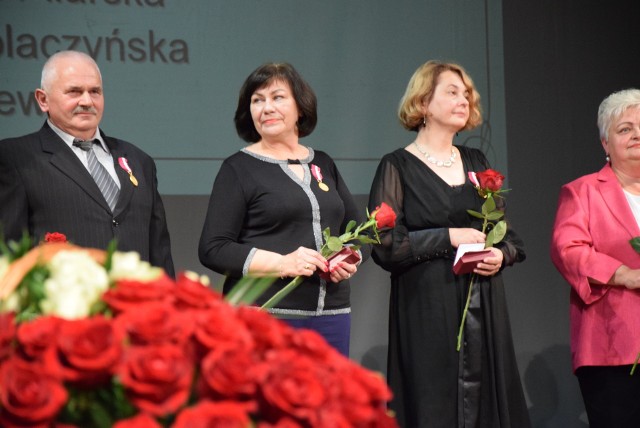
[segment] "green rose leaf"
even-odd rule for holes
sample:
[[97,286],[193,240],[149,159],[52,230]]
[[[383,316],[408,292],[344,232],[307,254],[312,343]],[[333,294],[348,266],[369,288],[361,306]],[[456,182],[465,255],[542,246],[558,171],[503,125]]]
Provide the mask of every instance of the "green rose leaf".
[[486,247],[490,247],[499,242],[503,239],[506,233],[507,229],[507,223],[504,221],[499,221],[487,235],[486,243]]
[[489,215],[487,214],[491,213],[496,210],[496,206],[495,201],[490,195],[485,201],[482,206],[482,213],[485,215]]
[[358,223],[354,220],[351,220],[347,225],[345,231],[345,233],[349,233],[356,225]]
[[326,240],[326,244],[329,249],[333,252],[338,252],[342,249],[343,245],[341,240],[337,237],[328,237],[330,238]]
[[378,239],[374,239],[367,236],[362,236],[357,239],[363,244],[379,244],[379,240]]
[[331,237],[330,232],[330,228],[328,227],[324,229],[322,233],[323,233],[323,237],[325,242]]
[[501,219],[503,216],[504,218],[504,212],[497,210],[487,214],[487,219],[491,221],[493,221]]
[[477,218],[484,219],[484,215],[473,210],[467,210],[468,214],[470,214],[472,216]]

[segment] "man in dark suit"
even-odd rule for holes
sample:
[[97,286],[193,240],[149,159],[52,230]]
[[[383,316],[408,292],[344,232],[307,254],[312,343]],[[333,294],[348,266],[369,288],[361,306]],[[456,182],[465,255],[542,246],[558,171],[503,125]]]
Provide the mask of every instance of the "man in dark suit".
[[[43,67],[41,88],[36,90],[35,96],[42,111],[49,117],[40,130],[32,134],[0,141],[0,223],[6,239],[18,240],[26,230],[38,243],[48,231],[64,233],[70,242],[85,247],[106,248],[110,241],[116,238],[118,251],[135,251],[153,265],[164,268],[169,275],[175,275],[164,208],[157,188],[156,167],[151,157],[130,143],[105,135],[99,128],[104,106],[102,79],[98,66],[91,57],[81,52],[65,51],[52,55]],[[111,189],[104,193],[105,181]],[[97,168],[102,175],[95,176]]]

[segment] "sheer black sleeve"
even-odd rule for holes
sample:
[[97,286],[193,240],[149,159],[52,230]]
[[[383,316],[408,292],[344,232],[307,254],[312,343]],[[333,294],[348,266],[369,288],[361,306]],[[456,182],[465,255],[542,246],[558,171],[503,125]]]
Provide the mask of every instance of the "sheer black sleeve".
[[398,165],[393,160],[392,155],[387,155],[381,161],[373,181],[369,202],[369,211],[373,210],[383,202],[387,203],[397,215],[396,224],[394,228],[380,232],[381,244],[374,246],[372,256],[375,262],[384,269],[391,272],[404,269],[415,264],[420,263],[435,257],[442,257],[451,252],[451,244],[447,228],[437,228],[409,231],[404,222],[403,184]]

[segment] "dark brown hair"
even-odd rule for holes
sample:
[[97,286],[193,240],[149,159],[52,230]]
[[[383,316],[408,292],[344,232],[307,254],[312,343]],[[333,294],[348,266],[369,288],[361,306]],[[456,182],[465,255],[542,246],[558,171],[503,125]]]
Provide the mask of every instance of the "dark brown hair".
[[314,130],[317,123],[317,97],[309,85],[300,75],[293,66],[287,63],[266,63],[257,68],[248,76],[240,90],[238,103],[234,118],[237,133],[245,142],[258,142],[261,137],[254,125],[250,110],[251,98],[255,91],[265,87],[275,80],[286,82],[290,87],[300,115],[297,122],[298,134],[300,138],[307,136]]

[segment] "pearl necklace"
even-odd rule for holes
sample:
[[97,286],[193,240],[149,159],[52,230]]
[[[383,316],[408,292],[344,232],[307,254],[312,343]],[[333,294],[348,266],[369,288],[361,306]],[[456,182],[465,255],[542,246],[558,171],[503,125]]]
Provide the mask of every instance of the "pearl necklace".
[[448,168],[452,166],[456,159],[457,155],[452,146],[451,155],[449,159],[445,161],[439,160],[432,156],[424,150],[415,142],[413,142],[416,148],[421,154],[425,156],[426,160],[430,163],[438,167],[444,167]]

